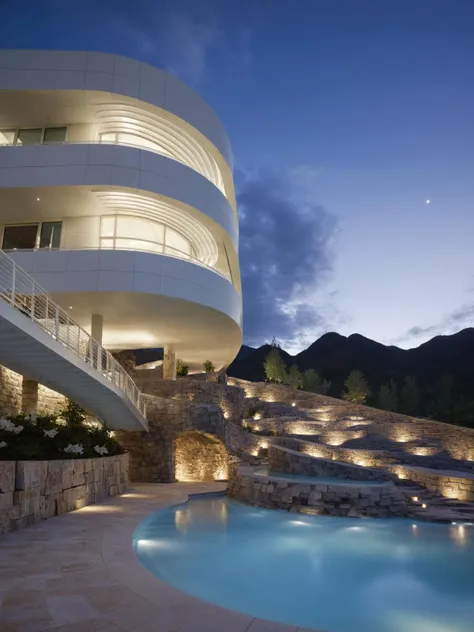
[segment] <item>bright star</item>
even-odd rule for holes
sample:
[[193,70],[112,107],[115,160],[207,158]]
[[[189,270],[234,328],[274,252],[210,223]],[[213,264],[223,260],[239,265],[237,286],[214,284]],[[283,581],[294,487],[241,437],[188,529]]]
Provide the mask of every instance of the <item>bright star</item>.
[[428,199],[424,202],[427,204],[430,204],[431,201]]

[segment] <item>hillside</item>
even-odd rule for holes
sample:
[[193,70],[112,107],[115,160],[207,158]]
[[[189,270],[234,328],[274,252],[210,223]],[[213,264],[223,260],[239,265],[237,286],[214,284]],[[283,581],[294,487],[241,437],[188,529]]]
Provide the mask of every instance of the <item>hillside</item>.
[[[282,350],[282,355],[287,365],[296,364],[301,371],[312,367],[324,378],[331,381],[330,395],[338,397],[342,390],[345,379],[353,369],[361,369],[374,392],[384,383],[394,378],[400,385],[406,375],[415,375],[421,388],[431,388],[438,378],[448,374],[454,378],[457,394],[467,399],[474,399],[474,328],[468,328],[449,336],[438,336],[414,349],[404,350],[394,346],[386,346],[357,334],[346,337],[336,333],[327,333],[299,354],[292,356]],[[255,349],[244,346],[228,369],[228,375],[254,381],[261,381],[265,379],[263,364],[270,348],[269,344]]]

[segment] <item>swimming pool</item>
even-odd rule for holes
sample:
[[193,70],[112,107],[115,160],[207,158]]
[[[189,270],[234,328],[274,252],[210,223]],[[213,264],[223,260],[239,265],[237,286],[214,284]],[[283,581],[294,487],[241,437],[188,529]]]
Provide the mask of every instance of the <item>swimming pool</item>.
[[224,497],[202,497],[155,513],[142,522],[134,534],[134,548],[141,562],[158,577],[185,592],[212,603],[258,617],[284,623],[334,632],[474,632],[474,526],[413,523],[407,519],[367,520],[294,514],[251,507]]

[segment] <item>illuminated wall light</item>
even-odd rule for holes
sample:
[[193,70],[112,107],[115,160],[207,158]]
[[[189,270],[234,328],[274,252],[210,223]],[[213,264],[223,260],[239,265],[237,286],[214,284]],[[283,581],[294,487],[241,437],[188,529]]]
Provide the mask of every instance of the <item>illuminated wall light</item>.
[[259,454],[259,450],[256,448],[252,450],[251,453],[254,456],[258,456]]
[[428,508],[427,507],[427,506],[424,502],[422,505],[423,510],[424,509]]
[[260,444],[260,447],[264,449],[268,449],[269,445],[270,444],[266,441],[265,441]]
[[262,417],[263,416],[259,413],[255,413],[253,416],[253,419],[256,420],[256,421],[261,419]]
[[418,496],[414,496],[413,498],[412,496],[412,499],[414,502],[418,502],[419,501],[419,497]]
[[406,474],[400,473],[397,474],[397,475],[399,479],[404,480],[402,479],[407,479],[407,478]]
[[261,427],[258,425],[254,425],[253,427],[253,431],[257,432],[261,430]]
[[293,401],[291,405],[293,406],[291,407],[293,407],[297,406],[296,405],[295,401],[294,403]]

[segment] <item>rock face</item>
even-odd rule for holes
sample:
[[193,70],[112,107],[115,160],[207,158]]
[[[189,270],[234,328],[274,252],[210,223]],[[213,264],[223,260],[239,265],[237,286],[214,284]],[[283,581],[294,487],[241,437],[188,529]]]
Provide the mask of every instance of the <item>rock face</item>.
[[312,482],[285,479],[285,475],[259,474],[251,467],[240,467],[234,473],[230,481],[228,493],[233,498],[258,506],[271,509],[279,509],[308,514],[359,517],[378,517],[405,516],[408,510],[403,493],[391,482],[369,483],[362,482],[349,484],[343,480],[333,483],[319,483],[316,476]]
[[54,516],[71,511],[102,500],[106,497],[124,493],[129,483],[128,467],[129,459],[128,454],[100,458],[45,461],[0,461],[0,534],[19,529]]

